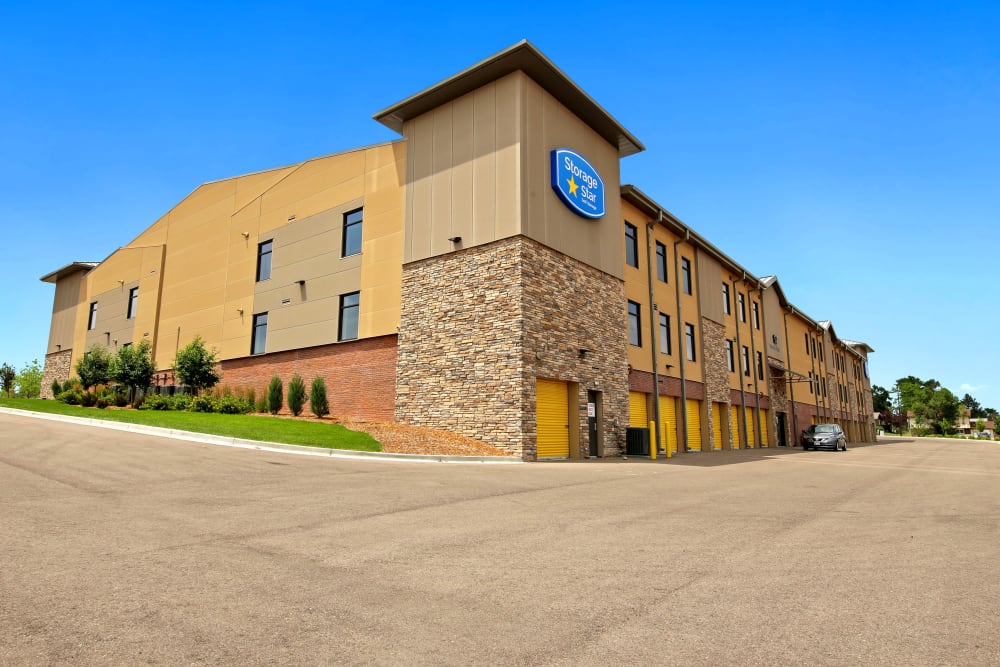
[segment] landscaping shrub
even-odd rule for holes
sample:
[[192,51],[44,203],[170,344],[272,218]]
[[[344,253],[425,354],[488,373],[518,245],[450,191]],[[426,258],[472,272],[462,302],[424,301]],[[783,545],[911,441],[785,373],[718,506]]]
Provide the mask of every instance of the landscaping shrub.
[[213,400],[215,412],[225,414],[245,414],[249,412],[252,404],[248,403],[246,399],[229,394]]
[[165,397],[155,393],[147,395],[139,407],[139,409],[146,410],[169,410],[173,408],[169,399],[169,397]]
[[57,379],[53,379],[51,386],[51,390],[54,397],[62,392],[62,385]]
[[79,381],[73,378],[65,380],[62,384],[60,393],[69,391],[73,389],[75,385],[79,384]]
[[183,411],[189,410],[191,403],[191,396],[188,394],[175,394],[174,396],[168,397],[171,401],[174,410]]
[[95,407],[100,409],[104,409],[108,407],[109,403],[107,399],[103,397],[96,397]]
[[84,391],[81,395],[80,405],[84,407],[94,407],[97,402],[97,393],[90,391]]
[[82,392],[71,388],[60,393],[56,396],[56,400],[60,401],[68,405],[81,405],[82,401]]
[[312,383],[310,393],[310,406],[311,410],[316,417],[321,418],[329,413],[329,408],[324,378],[316,377]]
[[255,411],[259,413],[263,413],[268,411],[267,394],[266,390],[262,390],[261,395],[255,402]]
[[267,398],[267,409],[272,415],[276,415],[281,409],[283,402],[283,383],[276,374],[271,380],[269,384]]
[[302,412],[305,400],[305,386],[301,377],[296,372],[289,383],[287,403],[289,408],[294,416],[299,416]]
[[192,412],[197,412],[210,413],[215,411],[215,402],[213,398],[209,396],[196,396],[191,399],[189,410]]

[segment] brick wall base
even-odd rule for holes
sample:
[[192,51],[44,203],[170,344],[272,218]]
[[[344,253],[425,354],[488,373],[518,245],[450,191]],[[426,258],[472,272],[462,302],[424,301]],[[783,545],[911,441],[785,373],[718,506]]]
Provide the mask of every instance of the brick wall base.
[[321,377],[325,380],[331,415],[387,421],[392,421],[394,416],[395,379],[397,339],[396,335],[391,335],[348,342],[287,351],[223,361],[221,385],[237,388],[254,389],[259,397],[275,374],[283,380],[287,397],[287,386],[294,373],[298,373],[306,384],[307,394],[314,378]]
[[44,399],[50,399],[54,398],[51,386],[53,380],[57,380],[61,383],[69,379],[72,372],[71,364],[72,350],[68,349],[48,354],[45,358],[41,383],[40,397]]

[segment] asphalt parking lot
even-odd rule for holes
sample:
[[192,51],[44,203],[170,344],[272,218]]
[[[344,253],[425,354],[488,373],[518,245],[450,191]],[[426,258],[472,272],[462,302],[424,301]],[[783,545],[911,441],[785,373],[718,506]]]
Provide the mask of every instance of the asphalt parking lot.
[[417,463],[341,460],[227,448],[5,415],[0,419],[0,665],[236,664],[831,665],[998,665],[1000,656],[1000,442],[893,439],[836,453],[777,450],[692,454],[665,461],[621,460],[512,465]]

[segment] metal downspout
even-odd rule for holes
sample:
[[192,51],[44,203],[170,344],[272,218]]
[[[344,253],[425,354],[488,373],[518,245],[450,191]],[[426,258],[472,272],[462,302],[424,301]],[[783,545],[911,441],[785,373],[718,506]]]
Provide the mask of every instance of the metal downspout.
[[[749,448],[748,431],[746,420],[746,410],[745,389],[742,348],[740,330],[740,319],[741,315],[738,311],[740,293],[736,279],[733,279],[732,285],[733,289],[733,297],[736,302],[737,312],[734,313],[734,319],[736,327],[736,354],[738,361],[737,365],[741,399],[741,403],[738,418],[738,429],[742,431],[742,441],[739,448]],[[746,306],[745,301],[744,304],[744,313]]]
[[[761,437],[761,425],[760,394],[758,382],[758,375],[760,371],[756,368],[756,358],[757,352],[755,346],[754,322],[753,321],[753,304],[750,290],[748,288],[748,296],[751,315],[750,329],[751,343],[751,362],[753,366],[753,381],[755,400],[755,430],[756,442],[758,447],[763,447],[763,440]],[[759,323],[761,318],[760,307],[758,307],[757,322]],[[760,291],[759,283],[756,290]]]
[[793,447],[797,446],[799,438],[795,406],[794,387],[795,383],[790,374],[792,371],[790,357],[790,341],[788,333],[788,324],[787,319],[788,313],[786,310],[783,315],[785,338],[786,360],[786,365],[789,375],[786,379],[790,395],[790,398],[794,439],[789,446]]
[[681,400],[682,404],[680,407],[683,443],[683,451],[688,452],[687,396],[686,387],[686,373],[687,341],[685,332],[682,306],[679,253],[678,248],[679,244],[690,240],[690,230],[685,228],[685,238],[675,241],[673,245],[675,265],[675,290],[677,306],[678,345],[684,340],[684,347],[679,355],[680,365]]
[[647,222],[646,227],[647,265],[647,273],[649,293],[649,310],[651,354],[653,381],[653,400],[655,425],[654,434],[654,440],[651,446],[651,458],[655,458],[655,454],[659,451],[662,430],[660,412],[658,363],[657,346],[657,331],[658,323],[656,319],[657,306],[654,300],[654,290],[652,260],[652,230],[656,224],[662,220],[663,214],[659,210],[657,220]]

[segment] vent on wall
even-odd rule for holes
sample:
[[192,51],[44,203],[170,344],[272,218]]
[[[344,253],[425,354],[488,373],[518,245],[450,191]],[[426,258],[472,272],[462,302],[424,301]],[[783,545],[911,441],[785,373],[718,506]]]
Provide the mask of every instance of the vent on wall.
[[290,304],[291,302],[291,298],[283,298],[281,302],[282,305]]

